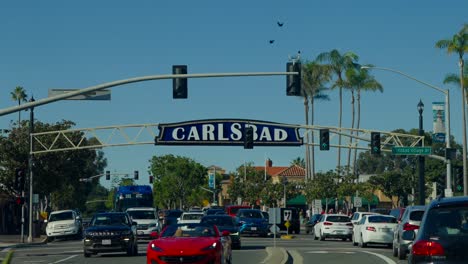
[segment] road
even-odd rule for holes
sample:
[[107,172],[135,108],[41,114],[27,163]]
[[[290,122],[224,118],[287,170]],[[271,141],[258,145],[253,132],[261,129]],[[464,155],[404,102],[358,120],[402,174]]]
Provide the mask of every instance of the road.
[[[297,236],[293,239],[289,240],[276,239],[276,247],[284,247],[289,254],[289,263],[310,263],[333,264],[337,263],[358,264],[395,264],[406,263],[406,261],[398,260],[392,256],[391,249],[378,245],[365,248],[354,247],[351,242],[344,242],[340,240],[333,240],[319,241],[313,240],[312,236],[303,234]],[[49,263],[53,264],[64,263],[120,264],[145,263],[146,259],[146,243],[139,243],[139,255],[134,257],[129,257],[123,253],[101,254],[87,258],[83,258],[82,242],[77,240],[67,240],[63,241],[55,241],[48,244],[24,248],[19,248],[15,249],[14,257],[11,264],[36,264]],[[274,238],[242,237],[242,250],[233,250],[233,264],[255,264],[264,263],[268,256],[266,251],[266,247],[275,247]]]

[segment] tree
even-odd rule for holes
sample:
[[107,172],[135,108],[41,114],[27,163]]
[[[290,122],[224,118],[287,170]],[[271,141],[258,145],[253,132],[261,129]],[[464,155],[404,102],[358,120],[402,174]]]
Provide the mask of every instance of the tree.
[[399,172],[393,171],[388,171],[381,174],[370,177],[369,182],[371,184],[378,187],[386,196],[391,198],[396,197],[397,199],[396,204],[392,204],[396,208],[399,204],[401,199],[409,193],[411,192],[411,188],[412,184],[410,177]]
[[295,158],[295,159],[291,161],[290,165],[295,165],[299,166],[303,168],[305,168],[305,166],[306,162],[305,162],[304,158],[299,157]]
[[[353,67],[353,63],[358,60],[358,56],[352,52],[348,52],[342,55],[340,53],[338,50],[334,49],[333,51],[327,52],[322,53],[317,56],[317,61],[322,62],[328,62],[330,68],[335,74],[337,78],[332,88],[339,88],[339,128],[342,129],[342,103],[343,99],[342,90],[346,87],[346,82],[343,78],[343,75],[349,67]],[[337,167],[341,167],[341,133],[338,138],[338,148]]]
[[[21,102],[27,102],[27,95],[23,87],[19,86],[17,86],[11,93],[11,99],[18,103],[18,105],[21,105]],[[21,111],[18,111],[18,126],[20,126],[21,120]]]
[[460,75],[460,87],[462,94],[462,101],[463,135],[462,133],[463,141],[463,171],[464,193],[465,196],[468,195],[468,185],[467,162],[467,154],[466,121],[466,109],[467,99],[464,87],[464,55],[468,50],[468,24],[465,24],[460,31],[453,36],[452,39],[443,39],[436,42],[435,46],[440,49],[446,49],[448,54],[455,53],[458,55],[459,67]]
[[337,194],[337,186],[335,180],[338,175],[333,171],[329,171],[325,173],[317,173],[316,178],[312,181],[305,182],[304,191],[307,203],[311,204],[313,200],[318,199],[325,199],[325,211],[328,211],[328,203],[329,199],[335,198]]

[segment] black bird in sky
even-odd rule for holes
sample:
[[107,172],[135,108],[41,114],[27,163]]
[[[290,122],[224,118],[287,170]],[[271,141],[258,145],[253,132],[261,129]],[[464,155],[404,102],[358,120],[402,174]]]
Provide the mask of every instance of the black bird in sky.
[[273,44],[275,40],[269,40],[269,43],[272,44]]
[[281,27],[284,25],[284,22],[282,22],[278,21],[277,24],[280,28]]

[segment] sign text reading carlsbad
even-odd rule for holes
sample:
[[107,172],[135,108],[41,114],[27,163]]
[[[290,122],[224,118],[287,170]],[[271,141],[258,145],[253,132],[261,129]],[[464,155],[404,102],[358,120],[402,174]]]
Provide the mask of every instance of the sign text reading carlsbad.
[[201,120],[176,123],[160,124],[159,127],[160,132],[159,136],[155,138],[155,144],[164,145],[243,145],[244,139],[244,129],[247,127],[253,127],[253,135],[254,145],[261,146],[298,146],[302,145],[302,139],[299,135],[298,128],[290,125],[277,123],[253,120],[233,119],[213,119],[211,120]]

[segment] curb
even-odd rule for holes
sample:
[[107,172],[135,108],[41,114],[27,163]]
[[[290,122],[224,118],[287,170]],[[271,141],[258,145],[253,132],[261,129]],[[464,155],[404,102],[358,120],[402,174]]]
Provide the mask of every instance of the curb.
[[284,264],[288,263],[289,255],[285,249],[281,247],[275,247],[277,248],[271,247],[266,247],[266,249],[268,256],[263,263],[274,264]]
[[0,246],[0,249],[15,248],[22,248],[30,246],[34,246],[46,244],[47,242],[47,238],[46,238],[42,240],[43,241],[28,243],[21,243],[13,244],[6,246]]
[[14,252],[13,250],[9,250],[6,255],[5,259],[3,259],[2,264],[8,264],[10,263],[13,256],[13,252]]

